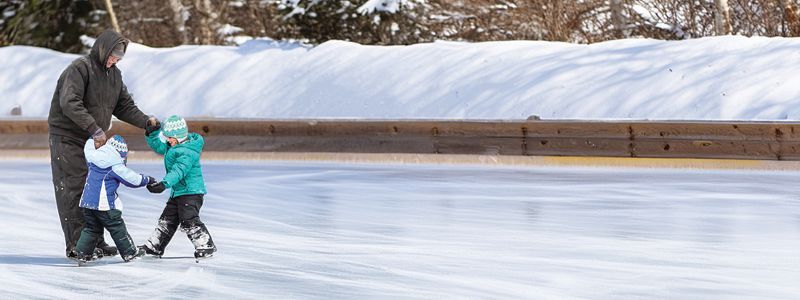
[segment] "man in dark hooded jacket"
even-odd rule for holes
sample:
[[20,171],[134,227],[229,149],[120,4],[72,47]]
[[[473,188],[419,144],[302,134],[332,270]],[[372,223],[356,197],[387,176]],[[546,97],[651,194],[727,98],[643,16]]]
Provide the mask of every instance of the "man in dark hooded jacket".
[[[49,127],[49,143],[51,155],[51,166],[57,207],[65,239],[67,257],[74,257],[76,244],[85,223],[79,204],[87,174],[87,166],[83,148],[88,138],[94,138],[96,148],[106,143],[106,131],[110,130],[112,115],[123,121],[140,128],[151,128],[160,125],[155,118],[147,116],[137,107],[123,82],[120,70],[116,67],[116,63],[123,57],[129,42],[117,32],[106,30],[96,40],[89,55],[74,60],[62,73],[58,81],[52,100],[48,119]],[[116,248],[108,245],[101,238],[96,253],[106,256],[116,255]]]

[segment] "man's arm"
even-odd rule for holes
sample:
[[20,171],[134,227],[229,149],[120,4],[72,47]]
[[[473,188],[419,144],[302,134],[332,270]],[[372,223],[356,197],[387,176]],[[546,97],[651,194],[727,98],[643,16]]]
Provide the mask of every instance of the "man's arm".
[[149,117],[142,112],[136,105],[134,101],[128,92],[125,84],[123,82],[121,91],[115,109],[114,107],[113,115],[119,119],[130,124],[143,129],[146,127]]
[[81,72],[77,64],[72,64],[65,71],[65,76],[59,94],[59,104],[64,115],[66,116],[82,129],[86,131],[91,135],[95,134],[99,128],[94,118],[89,113],[84,104],[84,95],[85,91],[86,77]]

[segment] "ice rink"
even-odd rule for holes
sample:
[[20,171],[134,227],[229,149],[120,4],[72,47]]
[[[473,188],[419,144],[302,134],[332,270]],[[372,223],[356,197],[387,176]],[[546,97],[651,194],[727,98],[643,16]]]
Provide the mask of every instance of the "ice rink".
[[[707,299],[711,298],[800,299],[800,176],[794,172],[548,167],[518,167],[262,162],[204,162],[204,172],[208,189],[201,215],[219,248],[217,258],[195,264],[190,241],[179,231],[162,259],[146,258],[125,264],[117,255],[80,268],[63,257],[63,238],[56,210],[49,164],[45,161],[0,161],[0,298],[99,298],[104,297],[218,299],[521,299]],[[168,195],[121,187],[126,225],[138,245],[150,235]],[[130,168],[161,179],[165,171],[159,162],[131,162]]]

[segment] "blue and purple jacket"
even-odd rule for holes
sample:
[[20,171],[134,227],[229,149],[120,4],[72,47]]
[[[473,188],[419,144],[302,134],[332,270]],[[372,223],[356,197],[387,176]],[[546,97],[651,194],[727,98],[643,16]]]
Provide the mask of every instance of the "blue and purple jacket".
[[89,139],[85,145],[84,150],[88,168],[88,172],[84,189],[79,206],[83,208],[102,211],[106,211],[114,209],[122,210],[123,206],[116,191],[120,183],[133,188],[145,186],[148,182],[148,178],[141,174],[135,172],[127,167],[124,160],[118,151],[108,144],[107,144],[95,150],[93,140]]

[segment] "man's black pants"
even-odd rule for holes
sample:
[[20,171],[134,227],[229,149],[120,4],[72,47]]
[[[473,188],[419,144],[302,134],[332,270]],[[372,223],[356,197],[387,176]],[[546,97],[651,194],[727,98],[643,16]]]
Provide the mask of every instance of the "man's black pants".
[[[87,141],[69,137],[56,135],[50,135],[49,140],[51,159],[51,168],[57,208],[65,240],[67,258],[74,255],[75,247],[84,226],[84,216],[79,204],[83,191],[88,169],[83,148]],[[99,238],[98,245],[106,245],[102,235]]]

